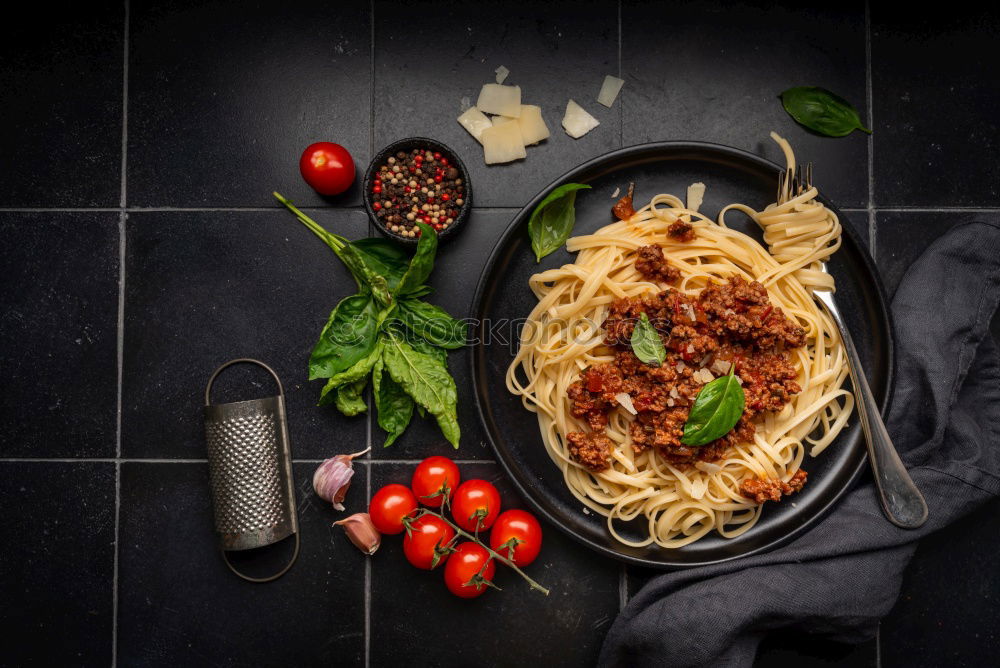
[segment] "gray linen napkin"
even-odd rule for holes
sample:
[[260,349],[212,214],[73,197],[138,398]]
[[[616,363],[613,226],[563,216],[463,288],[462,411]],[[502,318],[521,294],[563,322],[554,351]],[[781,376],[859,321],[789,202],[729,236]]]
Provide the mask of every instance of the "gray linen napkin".
[[897,383],[887,428],[929,506],[929,521],[916,532],[897,528],[883,517],[871,480],[852,490],[829,516],[794,542],[771,552],[721,564],[670,573],[654,578],[631,600],[610,629],[600,655],[601,666],[751,666],[760,641],[769,630],[787,627],[845,642],[859,642],[873,637],[878,620],[888,613],[898,597],[903,573],[920,537],[943,528],[1000,493],[1000,358],[988,327],[1000,297],[1000,225],[969,223],[955,228],[934,243],[906,273],[892,303],[897,343]]

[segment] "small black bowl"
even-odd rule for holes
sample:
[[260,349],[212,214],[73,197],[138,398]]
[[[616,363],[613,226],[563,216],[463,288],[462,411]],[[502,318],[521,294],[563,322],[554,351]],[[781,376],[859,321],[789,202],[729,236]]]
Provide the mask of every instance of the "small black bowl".
[[376,154],[366,170],[363,183],[363,198],[364,206],[379,232],[393,240],[405,245],[416,245],[418,238],[405,237],[385,227],[374,211],[371,190],[374,176],[380,166],[396,153],[402,151],[408,152],[414,149],[421,148],[437,152],[448,158],[450,165],[458,169],[464,188],[463,197],[464,201],[459,210],[458,215],[448,227],[438,233],[439,241],[444,241],[452,237],[468,219],[472,204],[472,189],[468,171],[457,153],[441,142],[423,137],[411,137],[393,142]]

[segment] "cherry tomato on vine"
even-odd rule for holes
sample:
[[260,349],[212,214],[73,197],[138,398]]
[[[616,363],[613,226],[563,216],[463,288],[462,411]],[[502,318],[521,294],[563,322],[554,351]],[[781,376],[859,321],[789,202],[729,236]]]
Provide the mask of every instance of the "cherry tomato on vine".
[[467,531],[481,531],[489,529],[493,524],[500,511],[501,503],[500,495],[495,486],[485,480],[473,479],[462,483],[458,488],[452,501],[452,512],[456,525]]
[[337,195],[347,190],[355,180],[355,164],[350,154],[343,146],[329,142],[316,142],[307,147],[300,158],[300,171],[305,181],[314,189],[322,195]]
[[373,523],[381,534],[399,534],[405,529],[401,519],[417,509],[417,501],[412,491],[403,484],[390,484],[380,489],[373,495],[369,505],[369,514]]
[[441,493],[443,486],[447,485],[448,495],[450,499],[459,485],[461,478],[457,465],[449,458],[442,456],[433,456],[425,459],[417,465],[412,478],[411,487],[419,502],[430,507],[441,507],[444,497]]
[[474,598],[483,594],[490,585],[495,574],[496,566],[487,550],[474,542],[469,541],[459,544],[451,555],[445,567],[444,577],[447,588],[455,595],[462,598]]
[[[519,567],[524,567],[533,562],[538,555],[541,548],[542,538],[542,529],[537,519],[528,512],[516,509],[504,511],[496,520],[490,538],[490,548],[499,554],[510,559]],[[511,557],[508,548],[513,546],[513,557]]]
[[454,529],[445,521],[432,515],[424,515],[412,522],[410,530],[403,539],[404,555],[411,564],[418,568],[429,570],[447,561],[450,555],[448,547],[455,535]]

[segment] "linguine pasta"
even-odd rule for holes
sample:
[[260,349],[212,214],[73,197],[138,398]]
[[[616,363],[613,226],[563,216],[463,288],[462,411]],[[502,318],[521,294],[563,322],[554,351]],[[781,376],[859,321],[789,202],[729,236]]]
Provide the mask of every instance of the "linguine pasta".
[[[531,276],[530,285],[538,300],[522,332],[520,348],[507,373],[507,387],[537,416],[544,444],[572,493],[587,507],[606,517],[609,530],[621,543],[637,547],[654,543],[666,548],[682,547],[714,531],[724,537],[735,537],[749,530],[760,519],[762,506],[740,494],[740,483],[747,478],[769,478],[788,482],[801,466],[805,455],[818,456],[840,433],[853,409],[853,396],[843,386],[849,372],[837,327],[812,297],[813,290],[833,290],[835,281],[820,266],[839,247],[841,227],[836,215],[816,200],[819,191],[812,187],[760,212],[744,204],[729,204],[714,222],[669,193],[657,195],[628,221],[619,221],[568,241],[567,249],[578,254],[575,262]],[[806,345],[788,351],[801,389],[780,412],[762,414],[755,421],[754,441],[733,446],[721,460],[678,467],[663,459],[652,448],[638,452],[632,446],[629,425],[634,416],[622,406],[610,413],[606,433],[613,443],[610,468],[596,473],[583,467],[568,452],[566,434],[586,430],[586,423],[572,414],[567,390],[587,366],[615,361],[603,342],[601,327],[612,301],[664,289],[635,270],[634,258],[637,248],[653,244],[661,246],[669,264],[681,271],[675,289],[691,295],[735,275],[763,284],[771,302],[806,331]],[[767,249],[745,234],[726,226],[725,213],[734,210],[747,214],[763,229]],[[621,535],[615,523],[639,518],[648,526],[648,535],[637,541]],[[679,220],[692,224],[696,238],[681,243],[667,234],[668,226]],[[794,156],[787,142],[772,132],[785,155],[789,168],[794,169]]]

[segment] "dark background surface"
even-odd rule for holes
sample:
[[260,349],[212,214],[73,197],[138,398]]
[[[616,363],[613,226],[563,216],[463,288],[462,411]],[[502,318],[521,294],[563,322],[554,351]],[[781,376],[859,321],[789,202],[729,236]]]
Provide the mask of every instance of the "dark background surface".
[[[497,591],[471,604],[452,598],[433,575],[409,569],[394,538],[368,561],[330,524],[336,513],[311,494],[310,473],[321,458],[381,441],[367,420],[313,407],[319,386],[305,382],[305,360],[331,306],[351,289],[348,276],[329,251],[271,200],[277,188],[325,225],[351,238],[372,233],[356,191],[328,200],[312,193],[297,173],[298,154],[311,140],[335,140],[351,150],[360,169],[383,144],[408,135],[434,136],[458,150],[472,171],[478,205],[465,231],[441,250],[433,301],[463,317],[486,253],[519,206],[562,172],[607,150],[651,140],[711,140],[779,158],[766,133],[774,128],[816,165],[816,181],[867,237],[891,295],[908,265],[938,236],[965,220],[1000,218],[1000,133],[995,116],[1000,81],[992,71],[1000,19],[959,7],[926,19],[853,2],[826,9],[718,2],[656,4],[547,2],[529,12],[519,3],[464,4],[324,2],[190,2],[30,5],[0,29],[0,170],[0,375],[6,383],[0,416],[0,507],[0,621],[10,637],[1,664],[180,665],[252,663],[258,665],[394,664],[406,655],[418,664],[590,664],[621,605],[648,575],[586,552],[551,528],[533,574],[556,591],[546,600],[504,573]],[[214,549],[199,402],[201,389],[214,366],[237,355],[271,362],[286,383],[303,545],[298,565],[276,584],[254,587],[229,575]],[[758,665],[919,666],[992,664],[1000,647],[1000,504],[994,503],[920,545],[896,607],[870,642],[848,647],[788,630],[767,638]],[[477,145],[453,119],[503,63],[530,103],[540,104],[553,136],[520,164],[486,168]],[[776,94],[792,85],[824,85],[854,102],[874,134],[834,140],[811,135],[784,115]],[[360,461],[347,508],[362,510],[370,487],[407,479],[416,459],[450,450],[433,424],[414,424],[394,447]],[[495,480],[512,506],[520,504],[493,461],[469,401],[461,409],[464,473]],[[558,122],[570,96],[599,118],[601,126],[577,141],[563,134]],[[620,74],[627,84],[611,110],[593,102],[604,74]],[[471,391],[466,355],[451,356],[458,387]],[[243,378],[266,392],[263,378],[235,376],[226,398]]]

